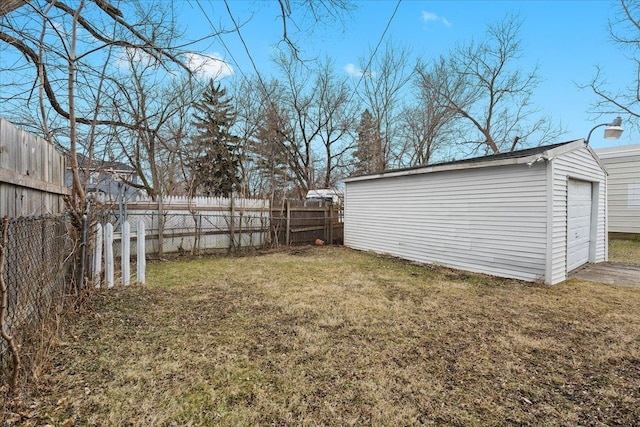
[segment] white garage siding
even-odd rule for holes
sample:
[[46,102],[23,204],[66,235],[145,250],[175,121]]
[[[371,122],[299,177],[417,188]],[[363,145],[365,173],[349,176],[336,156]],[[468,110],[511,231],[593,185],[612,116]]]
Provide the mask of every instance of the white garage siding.
[[591,205],[589,232],[589,263],[607,260],[606,191],[606,173],[591,149],[579,140],[567,143],[487,157],[468,162],[460,162],[387,172],[375,175],[346,179],[344,241],[346,246],[395,256],[424,263],[439,264],[464,270],[532,281],[544,281],[553,285],[567,278],[567,195],[569,179],[587,182],[591,190]]
[[549,283],[557,283],[566,279],[567,267],[567,204],[569,179],[575,179],[592,183],[592,201],[597,205],[592,212],[593,216],[592,223],[595,227],[592,232],[589,262],[594,263],[606,261],[608,256],[607,242],[606,209],[606,174],[590,148],[584,147],[557,156],[550,162],[553,178],[553,202],[552,257],[550,262],[551,270]]
[[532,281],[544,279],[546,252],[546,172],[543,164],[537,164],[530,168],[525,165],[446,171],[432,174],[407,176],[347,183],[345,199],[345,245],[358,249],[375,251],[425,263],[434,263],[471,271]]
[[607,184],[608,194],[608,230],[612,233],[627,233],[640,234],[640,144],[622,146],[596,150],[596,154],[598,155],[608,172],[608,180]]

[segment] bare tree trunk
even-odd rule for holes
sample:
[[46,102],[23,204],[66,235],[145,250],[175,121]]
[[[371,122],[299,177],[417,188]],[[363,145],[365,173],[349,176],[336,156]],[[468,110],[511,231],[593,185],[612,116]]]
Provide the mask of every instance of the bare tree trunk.
[[74,13],[72,32],[72,36],[69,49],[68,68],[68,82],[70,141],[70,165],[72,173],[72,205],[76,215],[81,216],[86,202],[86,195],[79,176],[79,167],[77,157],[77,126],[75,112],[75,69],[76,53],[77,31],[77,21],[84,4],[84,0],[82,0],[79,6]]

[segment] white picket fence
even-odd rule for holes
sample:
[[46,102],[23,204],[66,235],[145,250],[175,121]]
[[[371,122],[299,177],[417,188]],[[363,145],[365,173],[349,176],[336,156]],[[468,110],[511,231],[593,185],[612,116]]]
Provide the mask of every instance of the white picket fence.
[[[145,197],[138,197],[124,205],[106,205],[109,209],[104,221],[114,224],[114,240],[119,240],[121,232],[121,221],[128,219],[133,223],[141,221],[145,222],[147,233],[147,254],[158,254],[185,251],[195,253],[210,250],[232,250],[240,248],[259,248],[266,245],[271,224],[271,210],[269,200],[263,199],[256,199],[213,197],[165,197],[161,200],[155,200]],[[137,247],[131,247],[132,254],[137,254]]]
[[[100,288],[102,284],[103,264],[104,266],[104,284],[106,288],[113,288],[115,285],[115,274],[114,243],[114,233],[112,224],[108,223],[104,227],[100,224],[96,224],[96,237],[94,251],[93,281],[96,288]],[[131,282],[131,274],[130,270],[131,262],[131,241],[134,237],[137,242],[137,247],[136,282],[144,284],[146,280],[145,233],[145,223],[141,221],[137,223],[137,231],[135,235],[131,235],[129,222],[125,221],[122,225],[121,238],[119,242],[120,246],[120,257],[121,281],[123,286],[128,286]]]

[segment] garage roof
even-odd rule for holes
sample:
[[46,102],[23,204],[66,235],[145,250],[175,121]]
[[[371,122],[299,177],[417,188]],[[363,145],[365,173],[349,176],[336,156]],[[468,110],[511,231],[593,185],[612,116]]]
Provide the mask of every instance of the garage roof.
[[466,169],[513,164],[520,164],[529,163],[533,161],[550,160],[555,156],[572,150],[578,148],[584,147],[586,142],[582,139],[565,142],[508,152],[466,159],[431,164],[423,166],[419,166],[390,170],[378,173],[367,174],[348,178],[343,181],[348,182],[381,178],[438,172],[438,171]]

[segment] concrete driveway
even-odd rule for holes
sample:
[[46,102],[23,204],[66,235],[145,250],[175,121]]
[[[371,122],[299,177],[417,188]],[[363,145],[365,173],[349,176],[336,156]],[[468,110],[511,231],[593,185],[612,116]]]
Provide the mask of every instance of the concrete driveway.
[[637,265],[607,262],[595,264],[588,264],[576,270],[569,275],[570,278],[576,278],[587,281],[611,284],[613,285],[636,286],[640,286],[640,265]]

